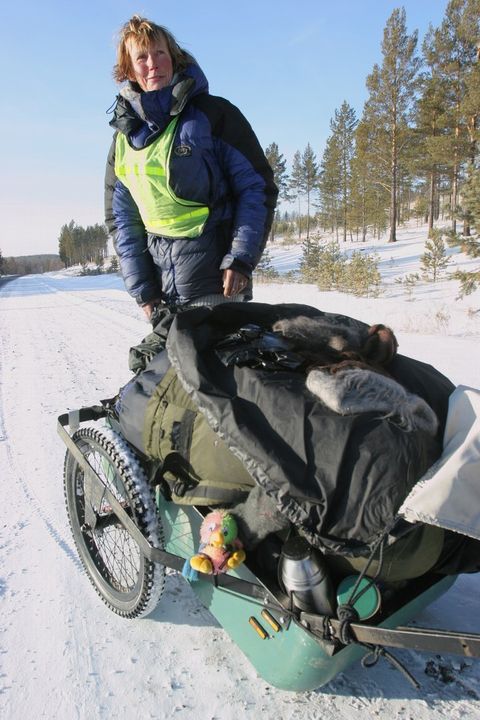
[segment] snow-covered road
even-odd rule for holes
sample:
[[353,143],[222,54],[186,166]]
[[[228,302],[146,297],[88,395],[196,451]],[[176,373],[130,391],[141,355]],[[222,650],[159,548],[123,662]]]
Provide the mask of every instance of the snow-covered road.
[[[374,717],[403,720],[480,718],[480,662],[403,652],[398,653],[423,686],[416,692],[395,670],[381,662],[369,672],[358,664],[316,693],[295,694],[269,688],[197,599],[183,579],[169,573],[166,591],[156,611],[148,619],[129,621],[120,619],[104,607],[82,572],[70,534],[64,505],[62,479],[64,447],[56,432],[56,417],[62,412],[112,396],[128,379],[127,349],[146,335],[150,328],[115,276],[82,279],[39,274],[0,284],[0,594],[1,606],[0,663],[0,716],[9,720],[72,718],[207,718],[303,718],[370,720]],[[480,577],[463,575],[451,590],[418,618],[418,624],[480,631],[478,607]],[[268,302],[268,286],[261,286],[256,299]]]

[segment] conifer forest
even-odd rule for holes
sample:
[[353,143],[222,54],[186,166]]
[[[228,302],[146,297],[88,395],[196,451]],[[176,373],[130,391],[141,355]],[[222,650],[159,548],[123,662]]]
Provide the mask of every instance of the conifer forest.
[[[328,231],[339,242],[350,240],[364,241],[368,233],[374,237],[387,234],[389,242],[396,242],[398,225],[413,217],[428,223],[430,236],[437,222],[441,220],[449,243],[459,245],[471,255],[480,256],[480,165],[479,161],[480,71],[480,0],[450,0],[439,28],[431,26],[419,47],[417,31],[408,34],[406,13],[403,8],[395,9],[387,21],[381,42],[382,63],[374,65],[366,80],[368,96],[359,117],[346,98],[330,119],[330,131],[322,155],[317,155],[310,143],[295,152],[290,169],[277,143],[273,142],[265,149],[283,199],[292,210],[277,210],[271,239],[280,236],[303,241],[307,255],[315,251],[314,245],[319,233]],[[478,281],[478,272],[466,282]]]

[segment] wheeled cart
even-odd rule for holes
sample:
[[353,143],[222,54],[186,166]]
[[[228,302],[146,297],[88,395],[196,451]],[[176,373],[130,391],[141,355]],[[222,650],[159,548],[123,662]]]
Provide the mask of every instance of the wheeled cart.
[[[206,510],[195,506],[181,506],[165,499],[156,480],[158,465],[144,457],[123,438],[113,416],[103,404],[65,413],[58,418],[58,430],[67,447],[64,469],[65,498],[72,531],[78,552],[88,576],[99,595],[112,611],[127,618],[139,617],[152,611],[162,596],[166,567],[181,572],[185,562],[197,551],[200,525]],[[263,576],[248,556],[245,563],[230,573],[214,576],[201,574],[190,586],[268,683],[285,690],[304,691],[321,687],[363,655],[372,665],[382,654],[395,663],[395,658],[387,648],[397,647],[480,657],[480,635],[403,627],[407,622],[451,587],[456,577],[442,577],[431,574],[408,582],[401,590],[384,598],[381,611],[369,622],[345,621],[299,610],[272,575]]]

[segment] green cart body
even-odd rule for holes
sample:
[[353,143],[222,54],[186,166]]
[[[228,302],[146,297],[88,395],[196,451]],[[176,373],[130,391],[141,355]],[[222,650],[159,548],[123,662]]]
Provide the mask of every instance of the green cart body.
[[[261,615],[264,605],[260,600],[249,598],[213,584],[207,580],[201,578],[191,583],[192,588],[202,603],[212,614],[247,657],[262,678],[273,686],[286,690],[299,691],[312,690],[324,685],[367,652],[366,648],[355,644],[344,646],[338,651],[332,643],[316,637],[297,621],[286,622],[282,612],[270,609],[268,613],[275,618],[280,629],[276,632]],[[164,501],[159,497],[159,511],[164,524],[165,550],[187,558],[195,554],[198,544],[199,531],[203,516],[195,507],[183,507]],[[438,579],[409,601],[381,623],[382,627],[393,628],[406,623],[449,589],[455,581],[455,576]],[[245,564],[230,573],[237,577],[261,586],[260,581]],[[253,617],[266,633],[266,637],[260,636],[250,622]],[[265,598],[268,599],[268,589],[265,587]]]

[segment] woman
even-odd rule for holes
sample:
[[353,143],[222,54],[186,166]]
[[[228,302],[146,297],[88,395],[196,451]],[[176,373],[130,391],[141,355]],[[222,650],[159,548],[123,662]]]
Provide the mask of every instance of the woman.
[[209,94],[207,80],[193,57],[179,47],[173,36],[164,28],[144,18],[133,16],[121,29],[114,76],[118,82],[127,81],[118,97],[111,125],[116,131],[107,162],[106,185],[106,223],[113,237],[126,287],[150,318],[155,307],[163,303],[175,307],[196,304],[214,304],[228,300],[252,299],[251,276],[264,248],[271,224],[278,191],[273,181],[273,174],[255,134],[239,110],[226,100]]

